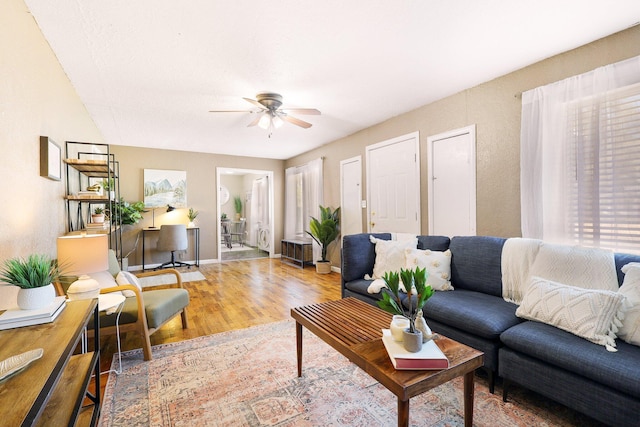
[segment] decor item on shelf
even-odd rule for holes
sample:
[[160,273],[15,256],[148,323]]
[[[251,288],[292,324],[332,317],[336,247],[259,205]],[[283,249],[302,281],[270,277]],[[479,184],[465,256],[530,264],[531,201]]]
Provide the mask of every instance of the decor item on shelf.
[[0,281],[20,288],[17,297],[18,308],[25,310],[30,310],[43,308],[53,303],[55,296],[55,289],[51,282],[57,281],[60,275],[59,263],[45,255],[33,254],[26,258],[15,258],[6,260],[3,267],[0,271]]
[[221,221],[225,221],[228,220],[228,217],[226,213],[222,213],[221,216]]
[[38,348],[12,356],[4,360],[0,361],[0,381],[4,380],[18,373],[24,369],[34,361],[40,359],[44,352],[42,348]]
[[109,269],[108,256],[108,236],[105,234],[97,234],[95,235],[78,235],[62,236],[57,239],[58,260],[62,266],[61,273],[65,276],[79,276],[77,280],[72,283],[67,290],[67,294],[70,300],[97,298],[99,294],[100,288],[98,281],[91,277],[91,274],[105,271]]
[[105,193],[105,196],[109,195],[109,200],[115,200],[115,179],[113,178],[109,178],[107,179],[103,179],[101,185]]
[[242,200],[240,196],[236,196],[234,197],[234,201],[235,217],[236,221],[239,221],[241,217],[242,211],[242,207],[243,205]]
[[106,212],[112,221],[117,223],[117,218],[121,218],[123,225],[130,224],[136,224],[143,218],[142,213],[146,212],[144,203],[140,201],[132,203],[127,202],[121,197],[120,200],[112,204],[113,208],[113,212]]
[[187,214],[189,220],[188,227],[195,227],[195,223],[194,222],[197,217],[199,213],[199,212],[194,210],[193,207],[190,207]]
[[409,327],[409,320],[405,317],[401,315],[394,315],[390,324],[390,331],[394,341],[401,342],[403,341],[403,331]]
[[91,219],[93,223],[101,224],[104,223],[105,215],[105,211],[103,207],[96,207],[94,210],[93,214],[91,215]]
[[[422,314],[422,309],[425,303],[433,294],[433,289],[426,283],[427,279],[427,273],[425,268],[421,269],[417,266],[415,270],[405,269],[401,269],[400,273],[396,272],[385,272],[383,279],[388,287],[382,289],[382,300],[378,301],[378,306],[382,309],[395,315],[401,315],[405,317],[409,320],[409,327],[404,331],[403,338],[403,343],[406,350],[412,352],[417,352],[422,348],[423,340],[421,329],[416,328],[416,321],[418,313]],[[406,300],[409,307],[403,305],[400,295],[400,281],[401,279],[407,294]]]
[[333,212],[330,207],[319,206],[321,213],[320,221],[312,216],[309,226],[310,230],[306,232],[321,246],[321,259],[316,261],[316,269],[318,273],[325,274],[331,272],[331,264],[327,257],[327,253],[328,245],[334,241],[339,236],[340,232],[339,222],[340,220],[340,207],[336,208]]

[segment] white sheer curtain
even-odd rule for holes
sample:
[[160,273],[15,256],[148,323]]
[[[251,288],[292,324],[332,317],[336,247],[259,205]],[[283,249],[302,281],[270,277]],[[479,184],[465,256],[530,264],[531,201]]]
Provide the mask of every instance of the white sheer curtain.
[[[285,239],[294,239],[309,238],[305,232],[309,230],[309,221],[311,216],[318,217],[320,213],[319,207],[323,202],[323,158],[318,158],[303,165],[289,168],[285,172],[285,212],[284,235]],[[314,260],[320,258],[320,248],[314,244]]]
[[[625,165],[622,161],[630,156],[640,156],[640,86],[640,56],[522,93],[521,151],[521,216],[523,237],[535,238],[562,243],[584,244],[588,246],[600,246],[606,239],[605,247],[615,246],[623,237],[618,234],[622,218],[611,217],[611,211],[623,210],[628,198],[637,199],[633,192],[623,192],[635,180],[617,173],[623,170],[633,173],[634,166]],[[631,222],[639,223],[637,205]]]
[[250,227],[249,234],[250,246],[257,246],[258,230],[264,228],[268,228],[270,224],[269,211],[269,187],[268,176],[253,180],[252,186],[250,210],[250,219],[249,223]]

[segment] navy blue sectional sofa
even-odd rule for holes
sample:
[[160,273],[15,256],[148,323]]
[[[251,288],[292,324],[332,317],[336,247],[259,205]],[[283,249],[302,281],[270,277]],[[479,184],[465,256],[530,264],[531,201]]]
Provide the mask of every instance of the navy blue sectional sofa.
[[[437,291],[426,303],[424,311],[429,325],[434,331],[485,352],[484,367],[489,374],[489,386],[492,393],[497,375],[504,379],[504,396],[507,400],[508,385],[512,382],[537,392],[609,425],[622,426],[640,426],[640,348],[617,339],[618,352],[608,352],[601,346],[554,327],[539,322],[522,320],[515,315],[516,305],[502,299],[501,254],[506,239],[483,236],[446,237],[442,236],[418,236],[418,249],[429,249],[437,251],[451,250],[451,281],[455,291]],[[369,234],[344,235],[342,254],[342,297],[354,297],[376,306],[381,293],[369,294],[367,290],[371,281],[364,279],[366,274],[371,275],[375,261],[375,245],[370,242],[369,235],[390,241],[391,233]],[[640,262],[640,255],[615,254],[620,286],[624,276],[619,269],[629,262]]]

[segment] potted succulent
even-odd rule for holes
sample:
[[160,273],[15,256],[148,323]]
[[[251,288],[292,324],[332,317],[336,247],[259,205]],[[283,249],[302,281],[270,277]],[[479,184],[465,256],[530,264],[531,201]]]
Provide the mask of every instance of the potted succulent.
[[105,215],[105,211],[103,207],[96,207],[94,210],[92,216],[91,214],[91,219],[93,223],[101,224],[104,223]]
[[15,258],[6,260],[0,272],[0,281],[19,287],[17,301],[19,308],[26,310],[30,310],[42,308],[52,304],[55,297],[55,289],[52,283],[60,278],[60,271],[57,262],[45,255],[33,254],[25,258]]
[[337,238],[340,233],[339,221],[340,217],[340,206],[333,211],[329,207],[319,206],[321,213],[320,220],[312,217],[309,225],[310,231],[306,232],[321,246],[321,259],[316,261],[316,271],[323,274],[331,272],[331,264],[327,257],[327,250],[329,245]]
[[[420,351],[422,347],[422,331],[416,327],[416,319],[421,312],[424,305],[434,292],[431,286],[427,284],[427,275],[426,268],[421,269],[417,266],[415,270],[407,269],[401,269],[400,273],[394,272],[385,272],[383,279],[388,287],[382,290],[382,300],[378,301],[378,306],[382,309],[392,314],[403,316],[409,320],[409,327],[404,331],[403,340],[405,349],[412,352]],[[400,279],[405,287],[407,297],[406,299],[408,306],[403,305],[400,295]]]
[[239,221],[241,217],[242,209],[242,200],[240,196],[235,196],[234,199],[234,205],[236,220]]
[[189,220],[188,227],[194,227],[195,225],[195,223],[194,222],[199,213],[200,212],[196,211],[191,207],[190,207],[187,214]]

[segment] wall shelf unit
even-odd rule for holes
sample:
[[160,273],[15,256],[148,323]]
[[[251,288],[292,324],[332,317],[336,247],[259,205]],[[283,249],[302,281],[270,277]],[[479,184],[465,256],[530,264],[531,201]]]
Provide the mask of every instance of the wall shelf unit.
[[[66,192],[65,198],[66,204],[67,234],[89,233],[100,233],[109,234],[110,247],[115,250],[116,254],[120,254],[122,247],[122,219],[119,211],[116,206],[120,199],[119,172],[119,163],[111,152],[108,144],[67,141],[65,146]],[[104,225],[91,222],[91,214],[96,207],[100,207],[109,213],[109,218],[105,219]],[[92,185],[104,182],[110,183],[109,190],[101,189],[100,193],[95,194],[87,189]]]

